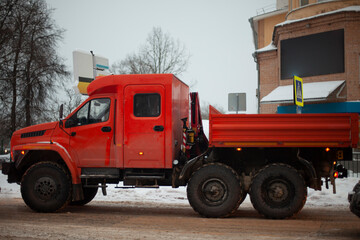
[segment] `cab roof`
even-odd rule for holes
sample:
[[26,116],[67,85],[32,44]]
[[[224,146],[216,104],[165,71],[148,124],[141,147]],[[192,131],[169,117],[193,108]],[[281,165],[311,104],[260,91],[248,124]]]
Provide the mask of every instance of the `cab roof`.
[[171,84],[174,79],[180,80],[176,78],[176,76],[172,74],[135,74],[131,75],[111,75],[107,76],[99,77],[92,81],[87,88],[87,92],[90,97],[95,94],[108,93],[116,93],[119,87],[123,87],[130,84]]

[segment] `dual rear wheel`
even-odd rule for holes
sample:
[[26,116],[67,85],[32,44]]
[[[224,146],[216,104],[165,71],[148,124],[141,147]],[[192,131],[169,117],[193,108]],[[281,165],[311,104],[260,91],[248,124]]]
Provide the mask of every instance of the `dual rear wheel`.
[[270,164],[265,167],[256,175],[251,184],[249,193],[250,195],[251,201],[254,207],[259,213],[267,218],[278,219],[288,218],[298,213],[303,207],[307,198],[307,188],[304,180],[297,170],[290,166],[285,164]]
[[[290,217],[299,212],[305,204],[307,195],[307,189],[303,177],[293,167],[283,164],[270,164],[263,168],[253,179],[249,192],[252,204],[259,213],[268,218],[280,219]],[[223,164],[217,163],[213,163],[205,165],[196,171],[188,182],[187,194],[189,202],[193,209],[201,215],[207,217],[226,217],[234,213],[245,198],[246,194],[240,181],[238,174],[231,168]]]

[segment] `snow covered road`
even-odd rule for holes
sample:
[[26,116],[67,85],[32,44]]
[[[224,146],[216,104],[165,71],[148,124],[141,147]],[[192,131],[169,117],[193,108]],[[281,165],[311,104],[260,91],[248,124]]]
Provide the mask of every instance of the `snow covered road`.
[[80,207],[70,206],[60,212],[46,214],[33,212],[18,198],[0,198],[0,239],[57,239],[61,240],[70,239],[78,240],[101,239],[145,239],[149,240],[174,239],[204,239],[208,240],[219,239],[230,240],[234,239],[265,240],[274,239],[339,240],[343,239],[350,240],[360,239],[360,219],[351,213],[347,206],[305,207],[296,217],[286,220],[271,220],[262,218],[249,204],[242,205],[232,218],[216,219],[203,218],[196,214],[188,204],[180,204],[154,201],[146,196],[144,200],[107,202],[96,200],[86,206]]

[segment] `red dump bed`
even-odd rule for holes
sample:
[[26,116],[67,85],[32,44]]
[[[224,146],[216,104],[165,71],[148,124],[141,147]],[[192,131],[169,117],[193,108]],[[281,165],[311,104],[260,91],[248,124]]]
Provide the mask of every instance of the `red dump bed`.
[[212,147],[349,147],[356,148],[359,140],[359,119],[358,114],[288,114],[222,114],[210,105],[209,124],[209,145]]

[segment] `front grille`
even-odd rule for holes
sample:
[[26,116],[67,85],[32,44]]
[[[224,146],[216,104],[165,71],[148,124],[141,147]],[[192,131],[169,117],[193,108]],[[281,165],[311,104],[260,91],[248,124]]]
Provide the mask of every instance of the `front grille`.
[[43,136],[46,130],[40,130],[42,131],[37,131],[25,133],[21,134],[21,138],[27,138],[32,137]]

